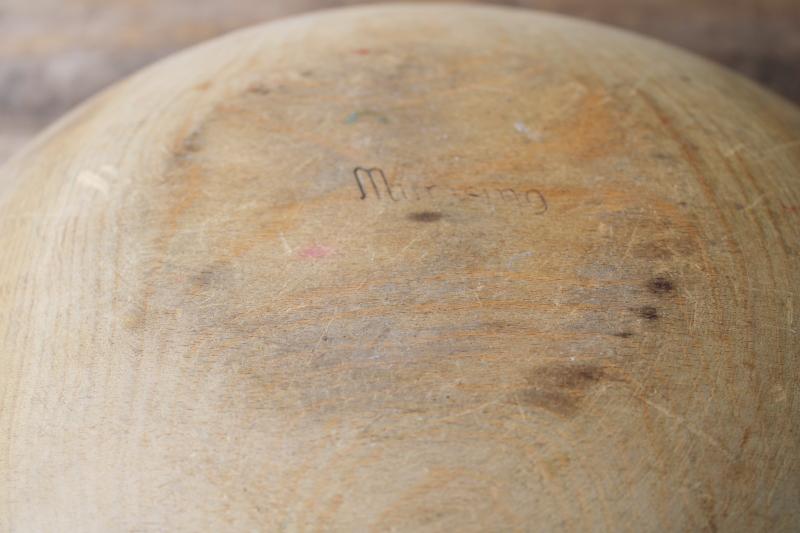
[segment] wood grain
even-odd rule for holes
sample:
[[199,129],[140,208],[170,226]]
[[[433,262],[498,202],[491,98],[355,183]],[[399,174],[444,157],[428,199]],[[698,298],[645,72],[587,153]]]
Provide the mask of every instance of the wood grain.
[[661,44],[591,24],[519,10],[439,5],[360,8],[298,18],[238,32],[163,61],[98,96],[59,123],[0,170],[0,529],[13,531],[320,530],[792,531],[800,527],[800,415],[797,311],[800,307],[800,110],[728,70]]
[[[0,162],[5,161],[36,133],[78,103],[139,68],[180,49],[243,26],[316,9],[359,3],[353,0],[239,0],[231,3],[214,0],[103,0],[4,0],[0,8]],[[800,11],[796,0],[674,0],[667,2],[648,0],[503,0],[496,2],[540,9],[590,19],[647,34],[713,59],[760,82],[793,101],[800,102]]]

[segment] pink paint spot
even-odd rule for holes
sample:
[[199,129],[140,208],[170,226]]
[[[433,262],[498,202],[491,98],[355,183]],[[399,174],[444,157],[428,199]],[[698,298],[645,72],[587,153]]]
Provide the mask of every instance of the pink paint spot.
[[332,254],[334,251],[332,248],[322,245],[315,244],[300,251],[299,254],[301,257],[309,259],[318,259],[326,257]]
[[370,50],[366,48],[359,48],[354,51],[355,54],[360,55],[368,55],[370,52]]

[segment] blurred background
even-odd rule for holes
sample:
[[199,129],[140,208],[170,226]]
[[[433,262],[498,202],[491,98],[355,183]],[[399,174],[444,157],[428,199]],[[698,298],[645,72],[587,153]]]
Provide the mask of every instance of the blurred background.
[[[177,50],[238,28],[315,9],[374,2],[343,0],[0,0],[0,164],[56,118],[99,90],[139,68]],[[511,0],[483,2],[551,11],[597,21],[643,33],[687,49],[721,63],[761,83],[794,102],[800,103],[800,0]]]

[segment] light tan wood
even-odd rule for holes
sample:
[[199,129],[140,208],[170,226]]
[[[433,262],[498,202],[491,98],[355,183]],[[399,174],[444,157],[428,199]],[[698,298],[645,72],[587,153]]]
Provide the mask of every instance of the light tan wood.
[[[302,12],[351,4],[381,2],[372,0],[172,0],[3,0],[0,19],[0,164],[71,107],[141,67],[175,51],[238,28]],[[800,103],[800,76],[796,75],[800,59],[800,11],[797,0],[534,0],[493,0],[497,3],[530,7],[610,24],[664,40],[719,62],[762,83],[790,100]]]
[[790,531],[800,527],[799,358],[800,112],[790,104],[717,66],[650,40],[567,19],[495,7],[389,6],[315,14],[240,32],[172,57],[105,92],[49,130],[0,173],[0,528],[13,531],[312,530]]

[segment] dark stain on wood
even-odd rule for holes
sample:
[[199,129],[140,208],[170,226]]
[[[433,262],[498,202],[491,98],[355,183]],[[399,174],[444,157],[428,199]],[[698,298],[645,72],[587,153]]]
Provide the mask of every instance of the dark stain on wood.
[[174,149],[172,158],[174,163],[179,166],[193,155],[201,151],[203,147],[203,142],[201,136],[201,128],[197,128],[181,140],[177,140],[177,148]]
[[560,363],[533,369],[527,379],[528,387],[520,394],[520,400],[529,407],[546,410],[561,416],[573,416],[577,413],[580,403],[590,388],[608,377],[606,371],[602,366],[582,363],[574,364],[566,364]]
[[653,278],[648,281],[647,286],[648,289],[651,293],[661,295],[673,292],[675,289],[673,282],[667,278],[662,276],[658,276]]
[[631,309],[635,314],[641,318],[651,321],[658,320],[659,316],[658,310],[652,306],[644,306],[640,307]]
[[259,84],[255,84],[250,87],[247,90],[248,93],[260,95],[268,95],[271,93],[271,89],[265,85]]
[[407,218],[413,221],[418,222],[435,222],[440,220],[443,218],[443,214],[441,212],[429,211],[422,211],[418,212],[415,212],[408,215]]

